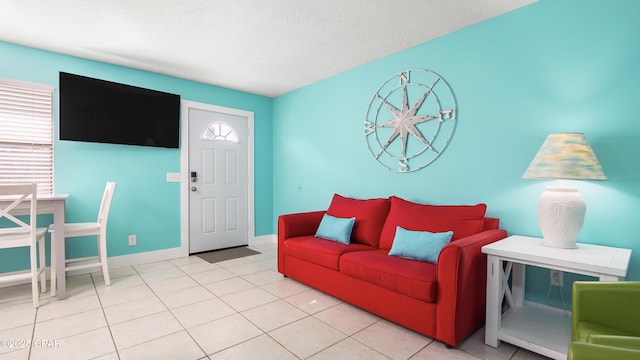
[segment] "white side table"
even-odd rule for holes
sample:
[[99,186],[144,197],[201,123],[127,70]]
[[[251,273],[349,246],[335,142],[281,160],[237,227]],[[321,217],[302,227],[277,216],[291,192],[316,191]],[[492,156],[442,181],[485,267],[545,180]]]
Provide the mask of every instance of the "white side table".
[[[482,252],[488,254],[487,269],[486,314],[485,343],[496,348],[501,340],[555,359],[566,359],[568,347],[571,339],[571,318],[560,312],[550,311],[543,306],[529,306],[525,304],[525,264],[539,267],[592,276],[602,281],[615,281],[624,280],[632,250],[578,243],[578,249],[562,249],[549,247],[542,245],[542,239],[522,236],[510,236],[504,239],[482,247]],[[509,308],[502,314],[503,299],[505,299]],[[508,279],[512,275],[512,285],[509,289]]]

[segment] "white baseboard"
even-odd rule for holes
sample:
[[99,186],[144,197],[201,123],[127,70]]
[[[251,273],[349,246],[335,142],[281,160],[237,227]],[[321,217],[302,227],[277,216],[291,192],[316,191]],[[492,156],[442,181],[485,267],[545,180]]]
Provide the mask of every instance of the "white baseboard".
[[[109,258],[109,268],[116,268],[137,265],[154,262],[167,260],[189,256],[188,249],[181,247],[160,250],[142,253],[112,257]],[[255,237],[249,240],[249,245],[251,246],[255,245],[277,243],[277,236],[273,234]]]
[[[29,279],[22,279],[20,280],[4,281],[0,282],[0,288],[2,288],[31,283]],[[21,271],[9,272],[1,274],[4,276],[8,276],[22,274],[23,274],[30,271],[28,270],[23,270]],[[47,279],[50,279],[49,274],[50,268],[45,268]]]
[[129,266],[138,265],[184,257],[188,256],[188,250],[181,247],[175,247],[177,248],[172,248],[147,252],[111,257],[109,257],[109,268],[119,268]]
[[[171,249],[166,249],[142,253],[111,257],[108,258],[109,266],[110,269],[118,268],[172,259],[187,256],[182,248],[169,248]],[[0,283],[0,288],[7,287],[31,283],[29,279]],[[99,271],[97,268],[90,268],[86,269],[70,271],[69,270],[68,275],[76,275]],[[49,281],[51,278],[51,267],[46,267],[46,276]],[[26,270],[3,274],[6,275],[24,273]]]
[[271,235],[266,235],[254,237],[249,241],[249,246],[254,246],[266,244],[273,244],[277,243],[277,235],[273,234],[269,234]]
[[[128,255],[109,257],[109,268],[118,268],[137,265],[173,259],[188,256],[188,248],[180,247],[172,248]],[[249,246],[256,246],[266,244],[275,244],[277,241],[277,235],[272,234],[254,237],[249,242]],[[30,283],[29,279],[20,281],[0,283],[0,288]],[[82,270],[72,271],[68,274],[75,275],[96,271],[96,269],[86,269]],[[50,268],[46,269],[47,275],[47,279],[50,279]],[[20,273],[25,271],[18,271],[14,274]],[[6,273],[9,275],[14,273]]]

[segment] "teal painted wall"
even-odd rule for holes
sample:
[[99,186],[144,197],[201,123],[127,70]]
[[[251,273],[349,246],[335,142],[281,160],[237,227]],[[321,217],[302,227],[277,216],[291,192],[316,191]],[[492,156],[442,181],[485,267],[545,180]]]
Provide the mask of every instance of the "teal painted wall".
[[[52,85],[56,88],[54,103],[55,115],[55,170],[54,184],[56,193],[69,193],[66,215],[69,222],[95,221],[105,183],[110,180],[118,183],[112,204],[108,226],[109,238],[108,248],[109,256],[117,256],[180,247],[180,196],[179,183],[166,183],[166,172],[180,172],[180,150],[159,148],[64,141],[57,140],[58,110],[58,72],[63,71],[178,94],[186,100],[240,109],[254,112],[255,150],[255,236],[273,234],[272,195],[272,98],[265,97],[157,74],[0,42],[0,77]],[[10,271],[26,267],[27,252],[22,256],[20,251],[2,251],[0,255],[0,271]],[[84,246],[91,246],[69,239],[68,251],[73,256],[85,253]],[[128,246],[128,234],[137,234],[137,245],[133,248]],[[46,224],[51,218],[42,218],[41,223]]]
[[[274,99],[274,215],[292,212],[325,209],[334,193],[362,198],[398,195],[410,200],[436,204],[470,204],[483,202],[488,204],[488,215],[501,218],[502,227],[512,234],[541,236],[537,222],[537,196],[553,182],[521,179],[522,174],[548,134],[556,132],[584,132],[609,177],[607,182],[581,182],[577,183],[588,204],[585,224],[578,241],[634,249],[627,279],[640,280],[640,222],[636,219],[640,210],[640,162],[635,158],[640,152],[640,111],[637,105],[640,89],[639,2],[632,0],[609,2],[601,0],[544,0],[357,68]],[[393,75],[410,68],[427,68],[440,74],[454,90],[458,106],[458,125],[451,144],[433,164],[415,173],[401,174],[389,172],[375,162],[365,146],[363,123],[370,99],[381,84]],[[549,276],[547,270],[530,268],[527,280],[528,299],[545,303]],[[565,298],[570,299],[570,281],[578,277],[565,275]],[[549,302],[559,306],[559,292],[555,289]]]

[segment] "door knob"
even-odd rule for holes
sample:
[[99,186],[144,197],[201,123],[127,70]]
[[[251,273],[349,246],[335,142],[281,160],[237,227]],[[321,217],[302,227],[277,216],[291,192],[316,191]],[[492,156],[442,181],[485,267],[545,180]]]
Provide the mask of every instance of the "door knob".
[[192,188],[191,186],[191,191],[194,192],[198,189],[194,186]]

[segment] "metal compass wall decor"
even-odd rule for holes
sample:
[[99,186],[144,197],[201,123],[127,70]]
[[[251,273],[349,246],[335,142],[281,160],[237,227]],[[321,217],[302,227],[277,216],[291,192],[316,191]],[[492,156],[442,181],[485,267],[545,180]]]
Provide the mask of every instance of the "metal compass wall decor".
[[452,90],[443,78],[433,71],[422,69],[409,69],[389,78],[374,94],[369,105],[364,125],[365,138],[370,152],[379,163],[391,171],[400,172],[411,172],[424,168],[436,160],[449,144],[456,126],[456,105]]

